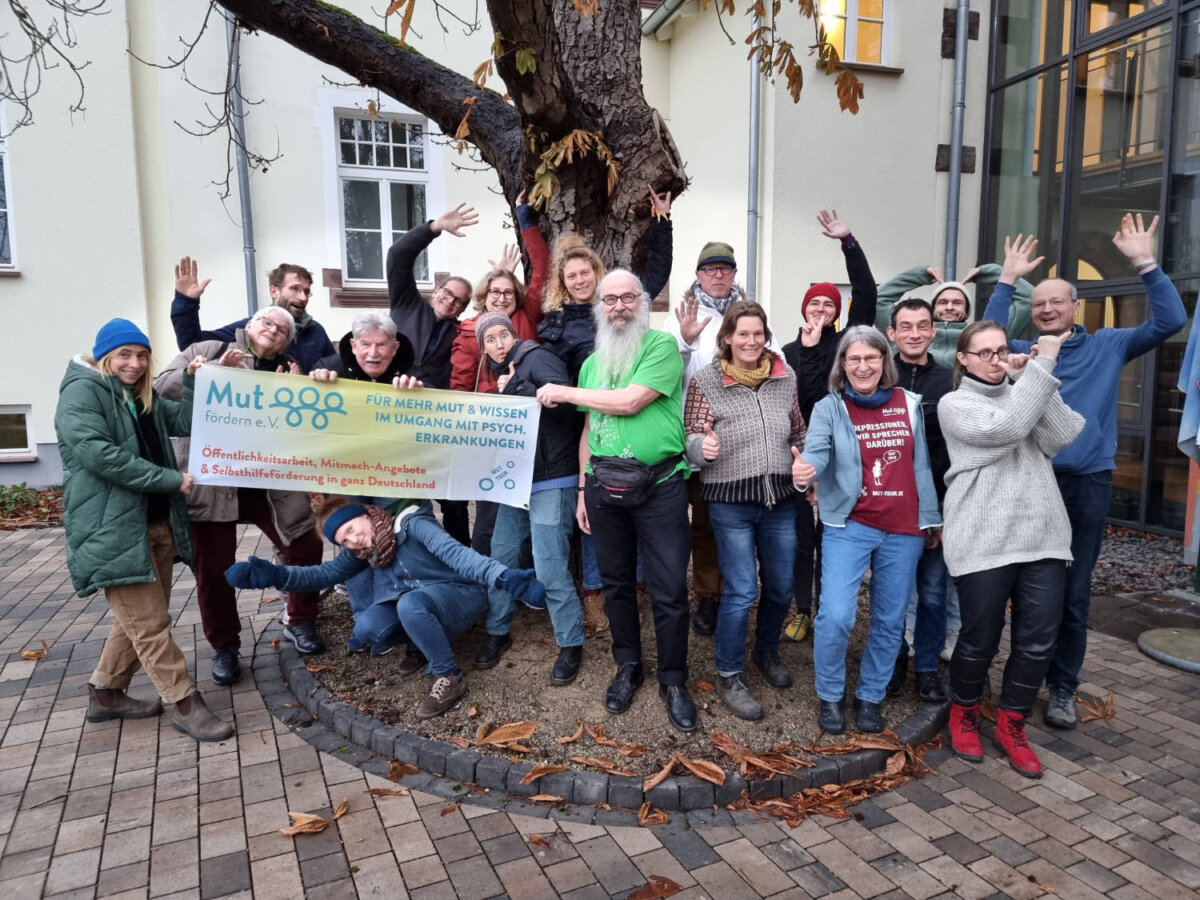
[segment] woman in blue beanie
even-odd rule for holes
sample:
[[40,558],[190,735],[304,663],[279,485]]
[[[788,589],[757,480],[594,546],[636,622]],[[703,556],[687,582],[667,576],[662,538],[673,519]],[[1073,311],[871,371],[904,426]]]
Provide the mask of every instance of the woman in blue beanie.
[[171,725],[198,740],[221,741],[233,735],[233,728],[209,711],[189,674],[183,654],[172,638],[168,603],[175,555],[190,563],[191,552],[185,496],[192,488],[192,475],[178,471],[169,438],[190,433],[194,371],[206,360],[198,356],[187,369],[181,403],[159,398],[151,386],[149,338],[132,322],[117,317],[100,328],[91,356],[81,355],[71,359],[61,385],[55,421],[64,473],[63,517],[67,540],[67,563],[74,586],[82,597],[103,589],[115,620],[89,684],[88,721],[150,717],[162,713],[160,700],[138,700],[125,693],[133,674],[143,665],[164,702],[174,704]]

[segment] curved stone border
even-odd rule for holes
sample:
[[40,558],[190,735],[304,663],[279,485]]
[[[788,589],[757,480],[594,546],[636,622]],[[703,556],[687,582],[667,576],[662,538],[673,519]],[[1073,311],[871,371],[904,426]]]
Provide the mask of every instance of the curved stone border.
[[[667,811],[711,810],[737,801],[746,790],[752,800],[789,796],[803,789],[868,777],[882,770],[890,751],[870,750],[818,758],[815,766],[791,775],[748,781],[736,772],[728,772],[725,784],[719,787],[693,776],[674,776],[644,793],[641,778],[571,770],[546,775],[533,784],[520,784],[533,765],[513,762],[417,735],[384,723],[336,698],[307,670],[305,660],[287,640],[274,649],[273,640],[283,632],[277,619],[260,636],[253,664],[257,685],[272,713],[287,725],[305,726],[314,720],[359,748],[418,766],[425,773],[520,798],[542,793],[562,797],[565,803],[586,806],[605,804],[626,810],[637,810],[645,801]],[[914,747],[931,739],[945,725],[949,704],[922,706],[894,730],[901,741]],[[549,813],[545,805],[522,804],[543,817]],[[284,707],[287,701],[300,703],[299,707]],[[605,824],[631,824],[624,821]]]

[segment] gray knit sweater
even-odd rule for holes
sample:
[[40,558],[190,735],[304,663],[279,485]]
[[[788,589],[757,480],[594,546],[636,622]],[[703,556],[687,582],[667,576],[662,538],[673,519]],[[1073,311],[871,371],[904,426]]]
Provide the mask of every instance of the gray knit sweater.
[[965,376],[956,390],[944,395],[939,404],[939,420],[950,458],[944,509],[944,560],[951,575],[956,576],[1019,563],[1050,559],[1071,560],[1071,529],[1052,468],[1051,459],[1081,432],[1084,418],[1066,406],[1058,393],[1059,381],[1051,374],[1055,362],[1041,358],[1031,360],[1017,382],[989,385]]

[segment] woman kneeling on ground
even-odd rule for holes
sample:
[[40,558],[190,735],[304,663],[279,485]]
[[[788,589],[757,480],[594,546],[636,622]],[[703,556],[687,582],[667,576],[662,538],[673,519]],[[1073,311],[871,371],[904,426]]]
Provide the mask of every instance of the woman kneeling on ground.
[[939,416],[951,463],[946,479],[944,547],[946,565],[957,584],[963,622],[950,667],[952,747],[958,756],[977,763],[984,757],[979,735],[979,706],[987,670],[998,649],[1007,607],[1011,602],[1011,651],[1005,667],[994,741],[1016,771],[1029,778],[1040,778],[1043,767],[1028,744],[1023,728],[1052,657],[1062,613],[1067,563],[1071,562],[1071,530],[1052,467],[1052,458],[1076,438],[1085,419],[1062,402],[1054,372],[1062,338],[1043,334],[1034,346],[1034,356],[1009,354],[1006,332],[997,322],[985,320],[969,325],[959,338],[955,372],[958,387],[939,401]]
[[173,622],[168,607],[175,555],[191,564],[191,547],[185,498],[192,488],[192,475],[179,472],[169,437],[190,434],[194,372],[206,359],[192,358],[183,377],[183,394],[180,402],[159,397],[152,388],[149,338],[131,321],[117,318],[99,329],[92,355],[73,358],[62,381],[55,421],[64,473],[63,521],[67,540],[67,563],[75,589],[84,597],[102,588],[115,620],[89,683],[88,722],[152,717],[162,713],[161,701],[131,698],[126,692],[135,671],[143,665],[163,701],[175,704],[170,724],[199,741],[220,741],[229,738],[235,729],[208,710],[171,633]]
[[317,591],[339,584],[373,566],[374,603],[355,615],[355,637],[379,650],[405,643],[407,650],[398,672],[405,676],[427,668],[435,675],[430,692],[417,709],[417,719],[433,718],[458,705],[469,689],[449,644],[477,621],[487,608],[487,587],[501,587],[530,605],[545,605],[545,590],[531,570],[511,569],[458,543],[436,522],[430,501],[401,501],[395,518],[382,508],[369,504],[350,503],[344,496],[314,497],[318,526],[328,540],[344,549],[336,558],[318,566],[280,566],[254,556],[227,569],[226,579],[233,587]]
[[780,633],[791,601],[796,538],[794,498],[798,450],[803,446],[805,429],[797,398],[794,373],[781,357],[766,348],[771,339],[765,310],[757,303],[739,300],[728,306],[716,335],[717,357],[692,377],[685,402],[685,427],[688,433],[687,456],[699,469],[701,499],[706,500],[724,585],[715,628],[715,649],[718,695],[734,715],[747,720],[761,720],[764,709],[745,681],[746,644],[749,614],[759,593],[760,568],[763,585],[759,604],[752,662],[771,686],[784,689],[792,684],[792,677],[779,655]]
[[860,582],[870,565],[870,627],[862,656],[854,708],[858,731],[879,733],[885,726],[880,706],[901,644],[905,612],[925,543],[936,540],[942,523],[929,462],[919,397],[895,386],[898,376],[886,339],[871,325],[849,327],[839,342],[829,381],[830,392],[814,406],[800,467],[795,470],[800,488],[820,480],[820,515],[823,525],[821,595],[814,635],[815,684],[820,703],[818,725],[826,734],[841,734],[845,729],[844,699],[848,640],[856,618]]

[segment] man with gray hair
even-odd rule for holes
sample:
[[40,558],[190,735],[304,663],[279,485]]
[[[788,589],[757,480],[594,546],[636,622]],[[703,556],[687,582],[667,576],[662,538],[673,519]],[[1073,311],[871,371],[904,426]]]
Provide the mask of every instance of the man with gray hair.
[[688,629],[687,569],[689,550],[687,475],[682,407],[682,361],[673,336],[649,329],[649,297],[634,274],[617,268],[599,282],[593,315],[596,325],[595,352],[583,363],[577,387],[549,383],[538,389],[537,398],[546,407],[569,403],[588,412],[579,450],[581,469],[576,517],[582,530],[593,535],[611,629],[613,653],[618,669],[607,690],[605,704],[610,713],[626,712],[643,680],[640,626],[636,585],[638,551],[642,555],[655,623],[659,690],[673,725],[685,732],[696,728],[696,709],[686,689]]
[[391,384],[396,377],[406,374],[414,359],[412,346],[407,337],[398,334],[396,324],[389,315],[380,311],[372,310],[359,313],[352,322],[351,330],[338,342],[338,351],[321,359],[309,374],[317,381],[334,381],[341,377],[357,380]]

